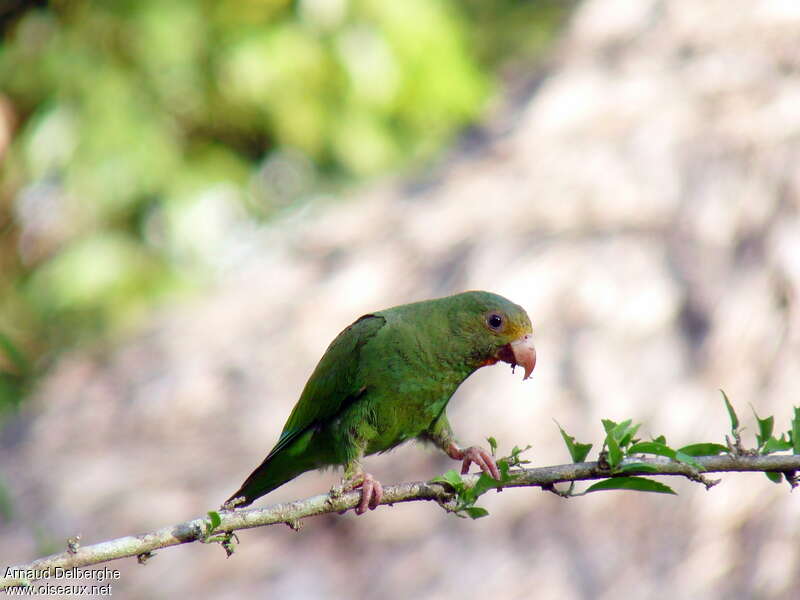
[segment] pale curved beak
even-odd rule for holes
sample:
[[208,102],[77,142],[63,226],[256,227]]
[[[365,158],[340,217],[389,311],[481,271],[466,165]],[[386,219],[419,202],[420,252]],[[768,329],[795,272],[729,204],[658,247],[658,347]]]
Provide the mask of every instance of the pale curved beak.
[[[519,339],[514,341],[510,344],[515,363],[521,365],[524,369],[524,375],[523,380],[529,378],[536,364],[536,351],[533,342],[533,338],[532,334],[527,334]],[[512,362],[512,367],[514,366]]]
[[532,334],[527,334],[500,348],[496,356],[496,359],[509,363],[513,368],[518,365],[524,367],[524,375],[523,380],[529,378],[536,364],[536,351],[533,342],[533,338]]

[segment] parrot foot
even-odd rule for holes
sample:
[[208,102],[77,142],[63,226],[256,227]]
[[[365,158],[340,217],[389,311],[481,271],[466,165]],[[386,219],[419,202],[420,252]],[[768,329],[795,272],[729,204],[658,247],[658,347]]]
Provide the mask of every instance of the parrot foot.
[[360,503],[354,509],[356,514],[360,515],[365,513],[367,509],[374,510],[379,505],[383,495],[383,485],[369,473],[362,473],[347,481],[343,482],[341,489],[344,491],[349,491],[360,487],[362,492]]
[[482,448],[477,446],[471,446],[465,449],[460,448],[451,442],[446,451],[448,455],[455,460],[462,460],[462,466],[461,473],[464,474],[468,473],[470,465],[474,463],[480,468],[482,472],[486,473],[496,480],[500,480],[501,477],[495,461],[491,454]]

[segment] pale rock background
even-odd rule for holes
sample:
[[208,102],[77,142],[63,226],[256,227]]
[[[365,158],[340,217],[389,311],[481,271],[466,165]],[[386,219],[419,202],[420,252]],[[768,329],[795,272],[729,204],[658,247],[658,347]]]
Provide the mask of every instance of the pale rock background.
[[[664,434],[672,444],[722,440],[728,423],[717,389],[726,389],[754,437],[750,404],[762,415],[775,414],[777,430],[788,430],[791,407],[800,401],[800,4],[792,0],[588,0],[577,9],[544,74],[531,73],[532,90],[489,119],[482,136],[468,138],[428,175],[384,182],[349,199],[326,201],[287,215],[264,230],[232,219],[229,238],[232,260],[221,262],[217,287],[191,305],[166,310],[134,341],[104,354],[67,356],[39,391],[30,411],[3,431],[1,467],[19,518],[0,527],[0,564],[17,563],[63,547],[65,538],[80,532],[85,543],[156,528],[202,514],[225,499],[270,449],[307,376],[333,336],[362,312],[471,288],[494,290],[525,306],[534,320],[540,362],[530,383],[500,367],[480,370],[459,390],[448,411],[459,438],[474,444],[493,434],[504,449],[530,443],[536,465],[569,461],[553,418],[581,441],[601,441],[601,418],[640,420],[644,435]],[[710,492],[695,484],[672,480],[679,497],[612,492],[567,501],[537,490],[512,490],[484,497],[492,516],[475,522],[454,518],[428,502],[397,506],[356,518],[353,514],[310,519],[299,534],[283,527],[246,531],[236,555],[226,561],[220,547],[195,545],[162,551],[145,567],[128,558],[110,565],[123,571],[113,595],[126,598],[409,598],[498,598],[581,599],[643,598],[796,599],[800,583],[800,500],[759,474],[733,474]],[[456,465],[430,448],[412,444],[366,463],[386,483],[429,478]],[[266,503],[322,493],[338,478],[330,472],[305,475],[259,502]]]

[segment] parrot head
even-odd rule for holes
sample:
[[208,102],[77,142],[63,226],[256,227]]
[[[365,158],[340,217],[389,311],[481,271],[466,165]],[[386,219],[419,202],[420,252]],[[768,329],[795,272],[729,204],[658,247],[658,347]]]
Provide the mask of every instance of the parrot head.
[[499,360],[511,364],[512,370],[518,365],[524,368],[524,379],[529,378],[536,364],[536,352],[533,343],[533,335],[531,322],[525,310],[520,306],[499,295],[481,291],[473,291],[460,294],[464,310],[460,312],[458,321],[462,334],[469,338],[478,367],[496,364]]

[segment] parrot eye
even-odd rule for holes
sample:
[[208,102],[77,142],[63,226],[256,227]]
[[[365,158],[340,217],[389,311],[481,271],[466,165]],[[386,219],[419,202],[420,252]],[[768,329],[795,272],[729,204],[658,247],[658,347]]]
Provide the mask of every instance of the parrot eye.
[[497,331],[501,329],[504,323],[504,319],[500,314],[496,313],[491,313],[486,317],[486,322],[490,329]]

